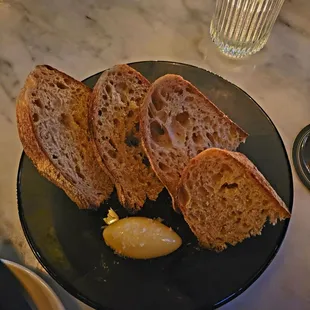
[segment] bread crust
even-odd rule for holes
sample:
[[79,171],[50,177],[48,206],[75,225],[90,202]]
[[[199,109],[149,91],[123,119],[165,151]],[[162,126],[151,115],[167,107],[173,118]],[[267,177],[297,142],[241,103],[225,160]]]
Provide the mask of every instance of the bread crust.
[[[160,168],[158,163],[159,161],[159,156],[155,155],[156,151],[152,146],[153,142],[151,136],[149,110],[152,103],[152,96],[162,87],[178,87],[184,92],[189,89],[189,92],[198,99],[200,104],[206,106],[224,122],[228,128],[229,126],[235,131],[235,135],[237,136],[235,145],[230,149],[232,150],[236,149],[241,142],[245,142],[248,135],[247,133],[231,120],[220,110],[204,95],[193,85],[189,82],[185,80],[180,76],[172,74],[168,74],[157,79],[151,86],[144,100],[140,114],[140,128],[142,139],[142,144],[149,159],[151,165],[157,176],[166,187],[172,199],[173,207],[177,212],[177,205],[175,197],[176,195],[176,189],[183,170],[190,159],[198,154],[201,150],[191,152],[184,144],[184,150],[179,146],[179,150],[183,151],[182,159],[180,159],[181,163],[176,172],[167,170],[168,173],[163,172]],[[186,106],[184,101],[183,103],[180,95],[180,105]],[[179,154],[175,154],[180,158]],[[206,148],[204,146],[202,150]]]
[[[163,187],[151,168],[146,166],[143,162],[144,152],[140,144],[140,134],[136,127],[139,123],[139,112],[141,103],[146,92],[150,85],[149,81],[138,72],[127,65],[117,65],[103,73],[97,82],[90,97],[89,112],[89,121],[91,130],[92,142],[93,147],[97,155],[97,159],[100,165],[109,171],[109,174],[115,185],[120,203],[132,213],[134,213],[142,208],[147,197],[152,200],[156,200]],[[128,146],[126,140],[131,134],[136,145]],[[104,128],[97,125],[103,123]],[[128,171],[134,167],[133,171]]]
[[73,83],[78,83],[83,85],[84,91],[89,94],[91,93],[91,89],[63,73],[51,67],[42,65],[36,67],[29,75],[26,80],[25,84],[20,93],[17,99],[16,112],[18,131],[20,139],[26,154],[31,160],[39,173],[64,191],[69,197],[73,201],[77,204],[79,208],[84,209],[99,207],[100,203],[105,199],[106,199],[113,189],[113,185],[108,177],[102,172],[98,171],[98,177],[102,178],[102,182],[108,195],[105,197],[98,197],[94,200],[90,199],[80,192],[72,183],[50,160],[48,155],[40,143],[35,131],[30,109],[30,100],[27,94],[31,89],[36,88],[36,83],[37,83],[35,75],[46,69],[53,71],[58,75],[69,80]]
[[[192,159],[184,170],[177,189],[177,193],[178,205],[186,221],[200,242],[202,246],[219,251],[221,251],[226,248],[226,245],[219,247],[217,247],[212,244],[200,240],[201,232],[208,237],[208,227],[205,227],[206,231],[202,232],[197,228],[195,223],[188,217],[187,210],[192,207],[191,205],[192,199],[191,190],[188,186],[190,179],[190,175],[194,168],[200,166],[203,161],[207,161],[211,158],[227,163],[227,160],[233,160],[235,164],[239,167],[239,171],[245,171],[245,178],[249,177],[253,179],[257,186],[256,190],[263,191],[268,198],[270,204],[276,208],[275,213],[279,216],[269,217],[269,221],[273,224],[276,224],[278,220],[282,220],[290,217],[290,213],[286,205],[269,183],[253,163],[243,154],[215,148],[211,148],[202,152]],[[260,234],[262,226],[259,231],[254,234]],[[207,239],[212,240],[211,235]],[[201,171],[201,173],[206,173],[206,171]],[[240,240],[234,243],[240,242]]]

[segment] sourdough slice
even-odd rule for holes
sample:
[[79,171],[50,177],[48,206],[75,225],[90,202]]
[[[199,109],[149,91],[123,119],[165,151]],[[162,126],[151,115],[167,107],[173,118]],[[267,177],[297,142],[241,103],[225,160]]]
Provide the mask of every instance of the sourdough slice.
[[90,89],[82,83],[49,66],[37,66],[28,76],[18,98],[16,107],[18,131],[25,152],[32,161],[40,173],[59,187],[63,189],[70,198],[82,209],[99,206],[102,201],[108,198],[113,189],[113,185],[106,173],[97,164],[96,155],[89,140],[87,113],[87,100],[91,93]]
[[149,90],[145,98],[141,111],[140,129],[142,137],[143,144],[150,162],[154,170],[159,178],[168,190],[172,198],[174,210],[178,209],[175,201],[176,189],[182,173],[189,160],[205,149],[212,147],[223,148],[230,150],[235,150],[241,142],[245,142],[247,135],[243,130],[234,123],[194,86],[180,76],[168,74],[156,80]]
[[186,221],[202,246],[219,251],[224,250],[228,244],[234,245],[251,236],[260,235],[266,220],[275,225],[278,220],[283,220],[291,216],[284,203],[264,177],[247,157],[240,153],[213,148],[202,152],[190,161],[183,173],[179,184],[177,197],[179,206]]
[[130,211],[135,212],[141,209],[147,197],[152,200],[156,200],[163,187],[150,166],[144,152],[140,142],[139,125],[139,116],[140,106],[146,93],[151,84],[139,73],[132,68],[126,65],[118,65],[103,73],[95,85],[90,101],[90,123],[94,144],[101,158],[100,162],[109,170],[116,187],[120,203]]

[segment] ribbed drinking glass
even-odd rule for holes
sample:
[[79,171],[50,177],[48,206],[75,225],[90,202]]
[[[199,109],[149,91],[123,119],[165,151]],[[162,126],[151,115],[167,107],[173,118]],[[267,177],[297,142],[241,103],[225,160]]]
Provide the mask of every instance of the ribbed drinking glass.
[[276,19],[285,0],[216,0],[216,8],[211,22],[210,33],[213,41],[223,53],[231,57],[239,58],[253,54],[257,52],[264,47],[268,39]]

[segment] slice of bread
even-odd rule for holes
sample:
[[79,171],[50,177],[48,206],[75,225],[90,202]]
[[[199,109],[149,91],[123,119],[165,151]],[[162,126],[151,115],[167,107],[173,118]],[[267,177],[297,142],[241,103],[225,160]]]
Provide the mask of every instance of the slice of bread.
[[190,161],[183,173],[179,184],[177,197],[179,206],[186,221],[202,246],[219,251],[225,250],[228,244],[234,245],[251,236],[260,235],[266,221],[276,225],[278,220],[283,220],[291,216],[284,203],[261,173],[257,169],[251,161],[243,154],[215,148],[211,148],[202,152]]
[[96,157],[89,137],[87,116],[88,110],[87,104],[91,91],[86,85],[49,66],[37,66],[28,76],[18,98],[16,107],[18,131],[25,152],[32,161],[40,173],[65,191],[68,196],[82,209],[98,207],[102,201],[108,198],[113,189],[113,185],[109,178],[102,168],[98,167]]
[[177,185],[179,181],[184,168],[188,164],[189,160],[205,149],[212,147],[224,148],[230,150],[235,150],[241,142],[245,142],[247,135],[243,130],[234,123],[194,86],[180,76],[168,74],[156,80],[148,91],[141,109],[141,113],[140,128],[144,147],[153,168],[159,178],[168,190],[173,200],[173,207],[177,209],[175,198]]
[[115,184],[120,202],[125,207],[131,212],[135,212],[141,209],[144,204],[147,197],[152,200],[156,200],[163,187],[150,166],[144,152],[140,142],[139,123],[139,116],[140,106],[146,93],[151,84],[139,73],[132,68],[126,65],[118,65],[103,73],[95,85],[90,101],[90,123],[94,144],[99,154],[101,159],[100,163],[106,167],[111,173],[111,177]]

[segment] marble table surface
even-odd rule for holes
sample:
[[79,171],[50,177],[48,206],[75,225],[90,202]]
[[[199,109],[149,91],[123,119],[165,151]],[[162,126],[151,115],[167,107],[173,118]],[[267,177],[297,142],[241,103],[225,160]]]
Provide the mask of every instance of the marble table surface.
[[[309,16],[310,2],[306,0],[286,0],[267,46],[258,54],[241,61],[230,60],[219,54],[210,39],[208,31],[215,1],[191,0],[86,0],[0,0],[0,172],[0,241],[0,257],[14,256],[16,260],[42,273],[42,269],[32,253],[21,230],[16,205],[16,173],[22,149],[17,133],[15,117],[15,99],[29,71],[37,64],[47,63],[79,79],[83,79],[114,64],[143,60],[170,60],[189,63],[211,70],[234,83],[246,91],[262,106],[278,128],[290,157],[294,139],[300,130],[310,122],[310,21]],[[294,171],[294,211],[287,235],[279,253],[263,275],[244,293],[221,309],[288,309],[310,309],[310,192],[302,185]],[[61,296],[67,309],[90,309],[67,294],[47,276],[42,274]]]

